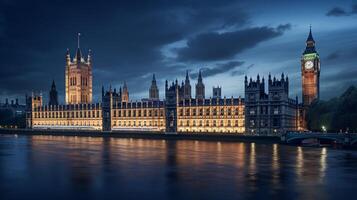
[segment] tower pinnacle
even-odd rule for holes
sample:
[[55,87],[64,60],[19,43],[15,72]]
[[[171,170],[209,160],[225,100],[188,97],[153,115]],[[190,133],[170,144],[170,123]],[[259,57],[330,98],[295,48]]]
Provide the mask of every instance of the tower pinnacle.
[[79,50],[80,46],[80,37],[81,33],[78,33],[77,36],[77,47]]

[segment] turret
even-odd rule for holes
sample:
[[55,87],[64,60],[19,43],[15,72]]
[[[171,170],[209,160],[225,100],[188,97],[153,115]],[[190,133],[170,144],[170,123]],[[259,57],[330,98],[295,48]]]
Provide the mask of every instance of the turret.
[[196,85],[196,99],[204,99],[205,97],[205,86],[204,86],[202,77],[201,70],[199,70],[198,79],[198,81]]
[[89,49],[87,59],[87,64],[91,65],[92,61],[91,53],[91,49]]
[[66,62],[67,66],[69,66],[71,62],[70,53],[69,49],[67,47],[66,56]]
[[152,82],[150,87],[149,90],[149,99],[154,100],[158,100],[159,98],[159,92],[156,82],[155,74],[153,74]]
[[192,95],[191,97],[191,87],[190,83],[188,69],[186,72],[186,76],[184,88],[184,93],[183,91],[184,95],[184,99],[191,99]]
[[53,105],[58,105],[58,94],[56,88],[55,81],[53,80],[51,87],[51,89],[49,95],[49,105],[55,106]]

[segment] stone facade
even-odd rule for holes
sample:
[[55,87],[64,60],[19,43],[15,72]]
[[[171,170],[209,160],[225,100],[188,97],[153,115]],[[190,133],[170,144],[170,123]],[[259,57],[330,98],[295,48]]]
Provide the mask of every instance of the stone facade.
[[268,83],[268,93],[266,93],[265,84],[265,80],[258,75],[256,80],[252,80],[252,78],[248,81],[248,77],[245,77],[245,124],[246,132],[254,134],[254,133],[267,134],[281,133],[289,131],[295,131],[299,129],[299,105],[297,99],[293,99],[289,98],[289,82],[288,77],[285,77],[283,73],[280,79],[272,78],[269,74]]

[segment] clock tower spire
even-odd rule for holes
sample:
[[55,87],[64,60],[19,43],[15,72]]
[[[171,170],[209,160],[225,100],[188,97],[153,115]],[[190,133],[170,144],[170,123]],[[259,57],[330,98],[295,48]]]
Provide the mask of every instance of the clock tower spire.
[[318,100],[319,98],[319,89],[320,67],[320,60],[319,55],[316,50],[315,47],[315,40],[313,39],[311,27],[310,25],[310,31],[308,37],[306,41],[306,47],[302,55],[301,60],[302,83],[302,95],[303,105],[305,106],[309,106],[314,100]]

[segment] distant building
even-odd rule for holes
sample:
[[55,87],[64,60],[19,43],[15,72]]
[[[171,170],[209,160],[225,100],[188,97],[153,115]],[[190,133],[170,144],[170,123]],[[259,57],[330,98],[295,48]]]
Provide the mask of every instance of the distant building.
[[153,77],[150,88],[149,89],[149,99],[152,100],[159,100],[159,90],[157,86],[155,75],[154,73],[153,76]]
[[214,99],[218,99],[222,98],[221,93],[221,87],[217,86],[218,87],[213,87],[213,97]]
[[125,80],[124,82],[123,89],[121,95],[121,101],[124,102],[129,102],[129,91]]
[[14,100],[16,101],[12,100],[11,99],[11,103],[9,103],[9,99],[7,98],[5,99],[5,103],[0,103],[0,112],[2,117],[11,118],[17,117],[21,116],[25,114],[25,105],[23,105],[19,104],[19,99],[17,98]]
[[58,94],[56,88],[55,82],[53,80],[51,88],[49,95],[49,105],[51,106],[58,105]]
[[198,80],[196,86],[196,99],[201,99],[199,100],[205,99],[205,85],[203,84],[202,73],[201,75],[201,71],[200,69],[198,76]]
[[183,98],[186,99],[191,99],[192,97],[191,92],[191,88],[189,76],[188,69],[186,72],[186,75],[184,87],[184,91]]

